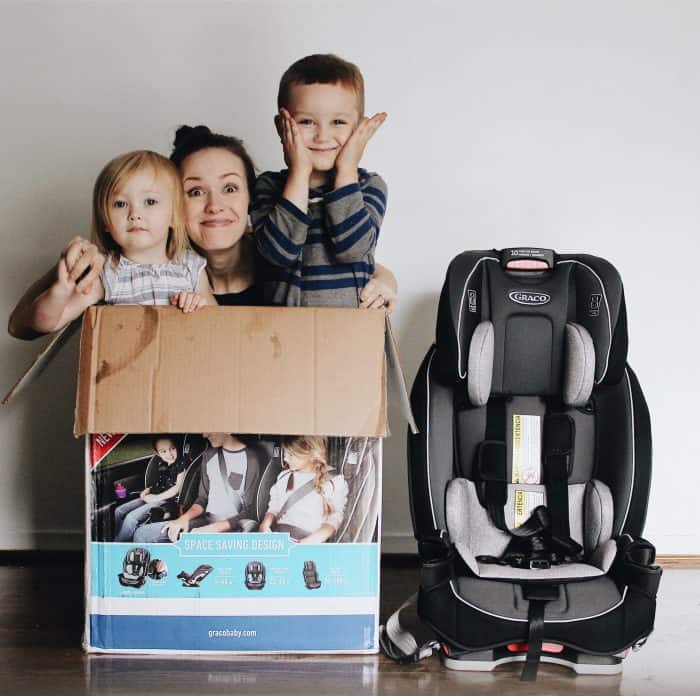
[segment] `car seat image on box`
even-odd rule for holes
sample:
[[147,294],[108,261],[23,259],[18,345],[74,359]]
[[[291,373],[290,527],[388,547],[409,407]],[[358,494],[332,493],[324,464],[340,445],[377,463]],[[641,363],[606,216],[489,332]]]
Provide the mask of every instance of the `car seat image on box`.
[[648,410],[637,378],[627,364],[627,323],[622,283],[616,269],[606,260],[588,255],[561,255],[546,249],[522,248],[461,253],[449,265],[439,304],[436,337],[416,376],[410,401],[421,433],[408,436],[408,464],[412,518],[422,568],[418,602],[419,617],[434,631],[437,640],[419,648],[393,615],[381,637],[386,654],[402,661],[414,661],[438,649],[448,668],[487,671],[504,662],[525,661],[522,679],[535,679],[540,661],[562,664],[580,673],[610,674],[620,672],[626,651],[642,645],[652,631],[661,569],[654,565],[655,548],[642,538],[651,478],[651,436]]

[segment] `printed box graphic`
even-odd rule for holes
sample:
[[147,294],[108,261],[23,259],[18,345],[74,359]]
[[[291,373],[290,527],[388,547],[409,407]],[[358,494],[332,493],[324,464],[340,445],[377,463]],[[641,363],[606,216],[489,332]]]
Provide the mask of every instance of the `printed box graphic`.
[[[202,479],[209,471],[208,492],[229,485],[220,474],[217,450],[203,435],[157,435],[155,441],[161,452],[169,448],[177,452],[172,467],[181,479],[178,495],[152,507],[142,499],[145,489],[153,490],[164,463],[155,451],[153,435],[90,435],[85,439],[90,521],[88,553],[88,606],[85,644],[88,651],[377,652],[379,569],[379,512],[381,497],[381,439],[365,437],[316,438],[325,443],[328,469],[322,489],[334,499],[326,518],[338,524],[325,542],[308,544],[304,540],[317,530],[298,527],[281,531],[198,532],[195,527],[174,540],[153,541],[154,533],[189,510],[202,493]],[[270,509],[270,498],[286,487],[293,472],[286,461],[282,438],[240,437],[247,460],[260,465],[252,520],[256,529]],[[293,490],[282,492],[292,502],[279,514],[279,528],[287,518],[317,526],[314,507],[324,502],[315,485],[295,497]],[[138,513],[138,523],[123,534],[129,515],[119,508]],[[308,438],[285,438],[292,443]]]

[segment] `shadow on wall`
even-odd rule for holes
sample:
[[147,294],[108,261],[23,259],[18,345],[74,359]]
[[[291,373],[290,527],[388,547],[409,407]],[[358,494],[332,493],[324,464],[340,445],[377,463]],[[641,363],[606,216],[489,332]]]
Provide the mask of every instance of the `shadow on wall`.
[[[39,377],[8,408],[16,412],[7,414],[17,420],[14,441],[17,476],[12,497],[15,505],[29,504],[31,511],[18,511],[17,519],[23,520],[15,531],[18,540],[27,539],[22,545],[26,548],[49,549],[79,549],[83,547],[84,511],[83,438],[73,438],[73,425],[78,358],[79,338],[77,334],[72,337]],[[28,355],[33,356],[43,347],[40,341],[23,345]]]
[[[410,553],[415,552],[408,500],[406,450],[407,424],[398,406],[396,396],[389,394],[389,419],[391,436],[384,441],[382,536],[385,542],[384,552]],[[434,293],[427,293],[421,296],[408,308],[404,306],[400,331],[396,331],[396,338],[409,394],[419,366],[434,340],[439,294],[439,289]]]

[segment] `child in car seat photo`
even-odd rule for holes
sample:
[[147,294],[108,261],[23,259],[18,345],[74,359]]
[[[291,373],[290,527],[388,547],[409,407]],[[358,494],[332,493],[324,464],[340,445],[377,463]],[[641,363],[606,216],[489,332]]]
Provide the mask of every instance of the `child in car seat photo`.
[[342,474],[332,475],[333,469],[328,463],[328,446],[326,437],[288,436],[282,442],[284,468],[271,488],[268,509],[259,527],[259,532],[287,532],[294,541],[307,544],[323,543],[333,536],[342,522],[349,488]]
[[148,520],[154,508],[160,508],[165,501],[172,500],[179,495],[185,475],[185,464],[183,458],[179,455],[177,446],[172,437],[157,435],[151,440],[154,451],[158,458],[154,483],[141,491],[138,498],[128,501],[118,506],[115,511],[115,527],[114,542],[131,542],[138,526]]

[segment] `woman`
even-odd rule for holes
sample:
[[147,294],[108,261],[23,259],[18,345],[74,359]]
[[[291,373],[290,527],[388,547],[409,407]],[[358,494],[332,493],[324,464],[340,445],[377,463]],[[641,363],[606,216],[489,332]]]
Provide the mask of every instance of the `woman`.
[[[171,159],[180,170],[185,194],[185,213],[189,236],[194,246],[207,260],[207,274],[217,301],[223,305],[262,305],[262,290],[256,283],[256,268],[259,262],[250,231],[248,211],[255,175],[252,161],[241,142],[235,138],[213,133],[204,126],[191,127],[183,126],[177,131]],[[80,237],[74,237],[61,253],[69,272],[69,280],[76,283],[79,291],[89,293],[104,264],[104,257],[96,245]],[[57,271],[54,267],[27,290],[10,316],[8,331],[17,338],[32,339],[42,335],[32,327],[32,303],[55,279]],[[363,289],[360,298],[362,308],[385,308],[392,311],[396,297],[396,280],[389,270],[377,264],[376,273]]]

